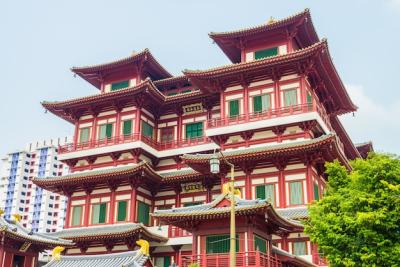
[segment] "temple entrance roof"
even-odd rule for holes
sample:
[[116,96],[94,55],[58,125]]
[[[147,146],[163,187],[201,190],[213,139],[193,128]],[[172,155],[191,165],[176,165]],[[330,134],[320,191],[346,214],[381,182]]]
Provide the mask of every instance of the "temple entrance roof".
[[145,255],[138,250],[120,253],[104,254],[97,255],[61,256],[61,259],[58,261],[54,259],[43,267],[68,267],[72,266],[89,267],[112,267],[116,266],[133,267],[140,267],[145,265],[149,257]]

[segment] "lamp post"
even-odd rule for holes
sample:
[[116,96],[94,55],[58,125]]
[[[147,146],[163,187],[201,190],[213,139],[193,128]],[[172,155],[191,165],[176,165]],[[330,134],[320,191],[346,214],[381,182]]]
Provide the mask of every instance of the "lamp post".
[[[222,158],[226,164],[230,166],[230,197],[231,201],[230,212],[230,267],[236,267],[236,236],[235,215],[235,211],[234,188],[234,165],[226,160],[224,156],[220,150],[220,153],[222,157]],[[220,173],[220,162],[217,155],[216,156],[215,151],[210,160],[210,169],[211,173],[216,174]]]

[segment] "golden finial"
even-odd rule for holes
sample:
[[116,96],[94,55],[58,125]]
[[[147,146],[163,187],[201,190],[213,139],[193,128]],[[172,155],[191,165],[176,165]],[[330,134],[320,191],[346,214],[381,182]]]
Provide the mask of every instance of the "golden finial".
[[274,18],[271,16],[267,23],[268,25],[272,24],[276,22]]
[[60,261],[61,259],[61,254],[65,249],[64,247],[58,246],[54,248],[52,252],[52,258],[57,261]]
[[3,209],[0,209],[0,216],[1,216],[5,213]]
[[140,238],[137,242],[136,240],[136,244],[140,246],[140,250],[144,255],[149,256],[149,242],[145,240],[141,239]]
[[12,217],[13,219],[16,223],[21,221],[22,217],[20,214],[13,214]]
[[[226,182],[228,183],[224,183],[222,187],[222,193],[225,194],[229,194],[231,192],[230,187],[230,182]],[[237,188],[235,188],[234,191],[234,195],[239,198],[241,198],[241,191]]]

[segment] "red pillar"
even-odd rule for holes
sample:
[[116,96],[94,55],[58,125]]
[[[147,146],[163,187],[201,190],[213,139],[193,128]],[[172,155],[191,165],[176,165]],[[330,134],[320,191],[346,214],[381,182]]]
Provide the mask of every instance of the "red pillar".
[[251,176],[252,170],[246,170],[245,173],[245,198],[249,200],[252,199],[251,181]]
[[136,220],[136,202],[137,190],[137,186],[135,185],[131,185],[131,190],[132,188],[131,195],[131,205],[130,210],[131,210],[130,214],[130,218],[129,221],[131,222],[135,222]]
[[119,141],[121,134],[121,111],[118,107],[116,110],[117,113],[116,118],[115,135],[115,143],[119,143]]
[[225,101],[224,92],[222,89],[220,92],[220,117],[221,121],[224,121],[226,116],[225,113]]
[[176,195],[175,198],[175,207],[180,207],[181,205],[181,198],[180,194],[181,192],[181,188],[178,184],[178,186],[176,186],[174,190]]
[[64,228],[69,228],[70,226],[70,221],[71,205],[71,196],[68,196],[66,211],[66,216],[64,226]]
[[86,191],[86,194],[85,206],[84,221],[84,226],[88,226],[89,224],[90,205],[90,195],[92,191],[93,190],[88,189],[84,191]]
[[306,104],[306,91],[305,80],[305,76],[303,75],[301,75],[300,80],[300,90],[301,100],[301,104],[304,105]]
[[307,167],[306,179],[307,183],[307,187],[308,203],[310,203],[314,200],[313,191],[313,180],[312,169],[312,165],[309,163],[307,163],[306,169]]
[[248,121],[249,115],[249,103],[248,105],[249,99],[249,94],[248,89],[249,91],[248,87],[244,87],[244,109],[243,113],[245,114],[246,121]]
[[284,168],[280,168],[279,171],[278,181],[280,190],[280,195],[279,193],[280,201],[280,206],[281,208],[285,208],[287,204],[286,203],[286,190],[284,176]]
[[136,135],[140,138],[140,132],[141,116],[141,108],[142,107],[138,106],[136,108],[135,126],[135,131],[134,131]]
[[97,129],[97,114],[94,114],[93,117],[94,117],[92,125],[92,130],[91,134],[90,143],[93,145],[91,145],[92,147],[95,142],[97,138],[96,139]]
[[4,247],[4,235],[0,241],[0,266],[3,266],[4,254],[5,254]]
[[177,134],[176,139],[178,143],[179,144],[182,140],[183,139],[182,136],[182,108],[180,107],[178,108],[176,113],[178,117],[177,124]]
[[79,136],[78,138],[79,132],[79,122],[77,118],[77,121],[75,123],[74,140],[73,141],[75,147],[76,145],[77,144],[79,139],[78,140]]
[[274,97],[275,101],[275,107],[273,108],[277,109],[281,107],[280,100],[280,94],[279,83],[279,79],[275,79],[277,80],[274,80],[274,91],[275,99]]
[[116,207],[115,194],[116,188],[112,188],[111,190],[110,209],[110,213],[109,213],[110,215],[109,220],[108,220],[110,224],[113,224],[115,221],[115,205]]

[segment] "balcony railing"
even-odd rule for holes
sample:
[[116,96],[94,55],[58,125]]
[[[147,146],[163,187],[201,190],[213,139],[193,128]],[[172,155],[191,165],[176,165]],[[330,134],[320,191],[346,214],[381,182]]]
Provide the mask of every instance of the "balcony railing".
[[324,109],[320,106],[315,103],[311,103],[307,104],[296,105],[274,109],[270,109],[265,111],[243,114],[236,116],[232,117],[228,117],[213,119],[207,121],[207,128],[215,128],[246,123],[276,118],[312,112],[317,112],[320,116],[329,129],[332,129],[327,115]]
[[136,134],[116,136],[114,137],[91,141],[78,143],[70,143],[59,147],[59,154],[61,154],[78,151],[108,146],[133,142],[137,141],[141,141],[153,148],[159,151],[164,150],[186,147],[203,144],[211,142],[211,140],[205,136],[194,138],[189,139],[175,140],[162,142],[158,142],[152,138],[136,133]]
[[181,228],[170,225],[168,228],[168,236],[169,238],[182,237],[192,236],[192,234]]
[[[265,254],[258,251],[251,251],[247,252],[236,252],[236,267],[282,267],[282,262],[275,257],[271,255]],[[187,256],[182,256],[182,267],[187,267],[191,264],[194,263],[201,267],[224,267],[229,266],[230,258],[229,253],[222,253],[220,254],[203,254]]]

